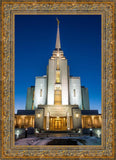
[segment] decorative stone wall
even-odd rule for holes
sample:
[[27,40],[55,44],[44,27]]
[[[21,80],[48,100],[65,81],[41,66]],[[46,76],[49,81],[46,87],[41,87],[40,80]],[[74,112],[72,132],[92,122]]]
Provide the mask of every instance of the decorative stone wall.
[[[49,112],[51,117],[58,117],[56,116],[62,117],[66,117],[68,112],[70,117],[71,115],[72,117],[72,108],[74,107],[72,104],[72,106],[70,105],[58,105],[56,106],[52,105],[54,106],[50,105],[44,105],[46,106],[41,106],[45,109],[44,114],[44,116],[47,116],[48,111]],[[79,106],[75,106],[76,107],[77,107]]]
[[35,128],[42,129],[43,129],[44,125],[44,109],[36,109],[35,112]]
[[[78,105],[81,110],[82,108],[82,104],[81,89],[81,84],[80,77],[70,77],[69,80],[69,93],[70,101],[70,105]],[[74,89],[75,91],[75,96],[74,93]]]
[[47,93],[47,77],[36,77],[35,82],[35,87],[34,102],[34,108],[36,109],[38,105],[45,105],[46,104],[46,100],[47,96],[46,97]]
[[80,110],[76,108],[72,108],[73,120],[73,129],[75,129],[82,128],[81,121],[81,110]]

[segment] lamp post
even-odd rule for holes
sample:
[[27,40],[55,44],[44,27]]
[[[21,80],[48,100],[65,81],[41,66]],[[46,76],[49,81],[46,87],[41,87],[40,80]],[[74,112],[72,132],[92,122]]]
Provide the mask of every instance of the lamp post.
[[90,136],[93,136],[92,128],[90,128]]
[[25,132],[25,138],[27,138],[27,131],[28,129],[26,127]]

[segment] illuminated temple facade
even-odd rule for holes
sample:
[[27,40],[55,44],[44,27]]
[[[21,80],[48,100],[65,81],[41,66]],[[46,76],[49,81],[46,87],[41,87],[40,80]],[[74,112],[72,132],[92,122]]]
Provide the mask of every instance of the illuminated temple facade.
[[[81,86],[81,82],[80,77],[74,77],[70,76],[68,63],[61,48],[60,37],[59,26],[59,22],[57,19],[57,28],[56,43],[55,48],[49,61],[47,68],[47,75],[46,75],[42,77],[36,77],[35,80],[35,86],[33,86],[29,87],[27,91],[26,110],[20,114],[18,116],[18,112],[17,111],[16,120],[16,124],[18,124],[19,123],[18,118],[19,117],[27,112],[34,113],[31,115],[30,113],[30,119],[29,119],[29,115],[27,114],[28,119],[27,120],[29,126],[29,120],[30,120],[31,127],[32,126],[38,129],[51,130],[68,130],[82,128],[82,126],[87,125],[84,121],[84,119],[82,122],[82,110],[84,114],[84,110],[89,112],[90,109],[89,102],[88,88]],[[99,115],[95,114],[96,120],[96,124],[100,126],[101,121]],[[89,124],[90,125],[93,125],[94,118],[90,117]],[[83,115],[83,119],[86,118],[86,115]],[[21,123],[26,123],[26,119],[24,122],[21,121]],[[21,113],[20,110],[19,113]]]

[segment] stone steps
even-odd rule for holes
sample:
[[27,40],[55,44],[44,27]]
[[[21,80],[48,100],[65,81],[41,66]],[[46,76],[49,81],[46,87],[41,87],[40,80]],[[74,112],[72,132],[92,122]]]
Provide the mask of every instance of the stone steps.
[[50,130],[52,131],[48,130],[50,131],[42,131],[45,133],[57,133],[55,134],[60,133],[72,133],[72,131],[66,131],[68,130],[60,131],[54,131]]

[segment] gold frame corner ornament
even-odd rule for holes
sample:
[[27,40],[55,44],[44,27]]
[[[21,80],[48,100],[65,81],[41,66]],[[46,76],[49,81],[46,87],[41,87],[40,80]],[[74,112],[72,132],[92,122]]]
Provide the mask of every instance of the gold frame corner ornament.
[[[34,1],[30,2],[24,1],[26,2],[22,2],[16,1],[18,2],[2,2],[2,157],[5,158],[56,158],[54,157],[61,158],[113,158],[114,156],[114,29],[114,2],[77,2],[73,1],[69,2],[57,2],[45,1],[47,2],[42,1],[38,2]],[[102,86],[102,144],[99,146],[54,146],[15,146],[14,143],[14,93],[14,88],[15,82],[14,78],[15,76],[14,72],[15,56],[14,51],[15,53],[15,38],[14,40],[15,32],[14,28],[15,20],[15,15],[20,15],[22,14],[28,15],[30,14],[41,15],[39,14],[50,15],[59,14],[70,15],[87,14],[92,15],[96,14],[101,15],[102,29],[102,52],[101,56],[102,66],[102,77],[101,75]]]

